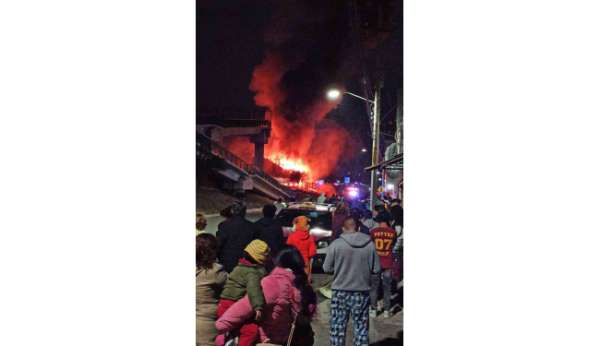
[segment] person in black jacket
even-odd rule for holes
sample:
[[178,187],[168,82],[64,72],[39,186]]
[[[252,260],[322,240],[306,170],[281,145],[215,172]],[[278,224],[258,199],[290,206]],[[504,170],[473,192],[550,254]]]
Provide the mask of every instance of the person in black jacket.
[[403,208],[402,208],[400,200],[396,199],[395,198],[392,202],[390,209],[390,213],[392,214],[393,220],[393,226],[399,226],[403,229]]
[[268,204],[263,207],[263,218],[259,219],[255,224],[257,225],[259,232],[258,238],[266,242],[271,250],[271,255],[274,257],[282,249],[285,244],[282,225],[279,221],[274,218],[277,210],[275,206],[271,204]]
[[240,259],[243,255],[243,250],[250,242],[258,237],[258,231],[256,226],[245,218],[246,208],[242,203],[236,203],[231,206],[230,213],[230,217],[218,225],[218,230],[216,234],[218,242],[218,257],[219,261],[223,266],[225,270],[229,273],[234,269]]

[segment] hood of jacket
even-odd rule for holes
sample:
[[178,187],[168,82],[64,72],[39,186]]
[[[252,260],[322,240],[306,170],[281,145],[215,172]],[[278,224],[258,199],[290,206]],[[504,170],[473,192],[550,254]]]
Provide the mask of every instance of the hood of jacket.
[[347,243],[352,247],[356,248],[360,248],[364,247],[369,243],[371,242],[371,237],[363,233],[358,232],[355,232],[351,233],[344,233],[339,237]]
[[301,240],[306,240],[310,237],[310,233],[308,229],[304,228],[296,227],[293,232],[290,236]]
[[269,275],[275,277],[279,280],[284,280],[292,282],[295,278],[295,276],[293,272],[292,271],[285,268],[279,267],[275,267],[271,272]]

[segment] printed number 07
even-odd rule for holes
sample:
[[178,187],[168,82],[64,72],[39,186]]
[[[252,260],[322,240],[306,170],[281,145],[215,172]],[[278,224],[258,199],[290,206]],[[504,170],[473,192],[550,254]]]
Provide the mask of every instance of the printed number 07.
[[376,250],[381,251],[386,251],[390,250],[392,244],[392,240],[390,239],[377,239],[376,238],[375,243]]

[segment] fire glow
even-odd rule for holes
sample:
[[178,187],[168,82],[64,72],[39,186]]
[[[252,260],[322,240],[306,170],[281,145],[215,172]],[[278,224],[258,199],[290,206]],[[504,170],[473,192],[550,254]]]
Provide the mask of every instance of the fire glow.
[[304,163],[300,158],[295,160],[287,157],[282,154],[270,155],[269,159],[278,165],[285,170],[293,171],[303,173],[310,175],[310,170],[309,166]]
[[[322,34],[325,29],[334,37],[344,38],[346,33],[345,26],[330,26],[332,19],[343,19],[343,6],[325,6],[327,2],[281,1],[275,9],[271,24],[265,28],[265,53],[262,62],[254,67],[248,89],[254,93],[255,105],[264,109],[264,119],[270,121],[270,135],[264,147],[265,161],[264,171],[273,176],[297,185],[314,186],[313,181],[327,177],[334,172],[342,158],[352,156],[360,142],[351,139],[351,135],[343,126],[327,115],[339,105],[341,98],[327,98],[325,92],[341,75],[343,39],[331,41],[330,36]],[[253,155],[252,145],[248,140],[227,146],[239,156],[249,160]],[[307,16],[306,13],[320,13],[320,16]]]
[[309,99],[300,107],[286,107],[293,91],[282,88],[281,79],[292,68],[275,53],[271,52],[265,56],[263,62],[254,69],[250,89],[256,93],[254,98],[256,105],[266,108],[265,118],[271,122],[271,135],[268,142],[265,146],[265,156],[285,170],[302,173],[309,182],[329,175],[334,169],[338,161],[349,144],[349,134],[345,129],[333,121],[325,119],[328,113],[338,105],[340,100],[332,101],[325,99],[320,92],[315,99]]

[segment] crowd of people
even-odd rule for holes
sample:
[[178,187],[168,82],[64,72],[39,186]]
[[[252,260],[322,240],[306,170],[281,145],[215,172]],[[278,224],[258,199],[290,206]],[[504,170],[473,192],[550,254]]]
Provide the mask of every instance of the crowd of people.
[[[218,225],[216,236],[204,231],[206,220],[202,215],[197,215],[196,257],[196,282],[197,346],[263,345],[313,345],[315,337],[310,323],[316,312],[317,297],[312,285],[312,259],[316,253],[316,241],[310,233],[310,218],[298,215],[293,221],[293,232],[285,239],[282,226],[275,216],[283,206],[281,201],[263,207],[263,217],[254,223],[245,218],[246,208],[242,203],[235,203],[220,213],[226,219]],[[327,287],[331,294],[323,293],[331,299],[330,318],[330,345],[344,345],[348,320],[352,317],[354,330],[354,345],[369,345],[369,318],[377,316],[380,311],[378,304],[380,287],[383,294],[383,318],[389,317],[391,311],[392,281],[401,279],[402,208],[398,200],[387,206],[378,206],[368,214],[352,208],[342,201],[337,207],[332,218],[332,242],[328,247],[322,271],[333,274]]]
[[[197,229],[196,245],[197,283],[197,345],[230,345],[234,340],[236,345],[245,346],[267,343],[282,345],[288,344],[299,345],[313,345],[313,337],[310,322],[316,310],[316,293],[311,289],[303,252],[296,248],[304,243],[297,241],[294,246],[287,245],[281,225],[275,219],[276,205],[264,205],[262,218],[253,224],[245,218],[245,206],[237,202],[220,213],[226,220],[219,224],[216,236]],[[207,227],[203,217],[197,217],[197,227]],[[296,332],[292,334],[292,326]]]

